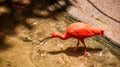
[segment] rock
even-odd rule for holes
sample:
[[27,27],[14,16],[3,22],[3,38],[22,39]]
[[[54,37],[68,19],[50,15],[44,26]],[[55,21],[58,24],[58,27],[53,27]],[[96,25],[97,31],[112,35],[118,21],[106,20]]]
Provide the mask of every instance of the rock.
[[32,42],[33,41],[31,37],[24,37],[22,40],[25,42]]

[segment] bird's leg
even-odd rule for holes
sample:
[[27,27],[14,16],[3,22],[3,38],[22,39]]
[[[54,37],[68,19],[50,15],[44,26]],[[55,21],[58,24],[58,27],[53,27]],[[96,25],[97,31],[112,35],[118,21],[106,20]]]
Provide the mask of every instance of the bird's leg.
[[87,56],[87,48],[85,44],[84,39],[81,40],[81,41],[84,46],[84,56]]
[[73,51],[77,51],[78,49],[79,43],[79,39],[76,46],[73,50]]
[[78,42],[76,46],[76,51],[78,49],[79,43],[79,39]]
[[78,49],[79,43],[79,39],[75,48],[73,48],[73,50],[75,53]]

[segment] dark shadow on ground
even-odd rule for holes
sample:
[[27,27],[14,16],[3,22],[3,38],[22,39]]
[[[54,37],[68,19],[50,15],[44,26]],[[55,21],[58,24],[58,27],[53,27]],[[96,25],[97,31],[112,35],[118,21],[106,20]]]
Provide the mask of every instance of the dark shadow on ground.
[[7,7],[7,8],[10,12],[2,14],[0,12],[0,50],[3,50],[8,48],[11,46],[6,46],[8,45],[4,43],[4,41],[6,37],[7,36],[11,36],[16,34],[15,30],[17,26],[18,27],[20,25],[22,25],[30,30],[32,29],[32,26],[26,22],[26,19],[29,18],[41,18],[45,19],[50,18],[56,20],[57,20],[56,17],[58,13],[64,12],[64,9],[66,9],[71,5],[70,1],[68,0],[62,0],[65,4],[61,6],[65,8],[63,9],[64,8],[60,8],[60,7],[53,10],[52,11],[49,7],[58,3],[58,1],[61,1],[59,0],[29,0],[32,1],[28,4],[24,4],[21,2],[14,2],[11,0],[5,0],[4,2],[0,2],[0,8],[3,7]]
[[5,44],[3,39],[5,38],[3,37],[4,38],[0,37],[0,51],[6,50],[8,48],[13,47],[7,44]]
[[[65,50],[57,51],[49,51],[48,53],[52,54],[53,55],[57,54],[64,53],[70,56],[78,57],[83,55],[84,49],[84,47],[79,47],[77,51],[75,51],[77,52],[73,51],[73,47],[70,47]],[[95,53],[101,51],[103,50],[100,48],[93,48],[95,49],[91,48],[87,48],[87,51],[91,53]]]

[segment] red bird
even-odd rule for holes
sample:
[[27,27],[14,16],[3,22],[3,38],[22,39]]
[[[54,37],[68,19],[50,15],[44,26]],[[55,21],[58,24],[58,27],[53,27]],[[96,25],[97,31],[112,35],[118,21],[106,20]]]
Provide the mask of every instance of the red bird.
[[[72,23],[71,26],[70,24],[66,30],[66,32],[63,36],[62,34],[57,32],[53,32],[49,38],[46,39],[53,38],[57,37],[63,40],[65,40],[71,38],[76,38],[78,41],[78,42],[75,49],[73,50],[77,50],[78,48],[79,42],[80,40],[84,46],[84,54],[86,57],[87,53],[86,54],[87,49],[84,41],[85,38],[97,35],[103,35],[104,31],[93,27],[85,23],[81,22],[75,22],[77,23]],[[44,40],[46,40],[45,38]]]

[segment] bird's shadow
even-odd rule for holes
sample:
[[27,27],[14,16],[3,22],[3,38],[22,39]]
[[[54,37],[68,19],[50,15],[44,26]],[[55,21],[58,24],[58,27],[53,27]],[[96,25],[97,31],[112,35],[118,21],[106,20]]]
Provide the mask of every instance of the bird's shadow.
[[[48,53],[54,55],[62,53],[64,53],[70,56],[78,57],[83,55],[84,49],[84,47],[79,47],[77,51],[73,51],[73,48],[75,47],[70,47],[64,50],[56,51],[48,51]],[[102,48],[87,48],[87,51],[91,53],[94,53],[102,51]]]

